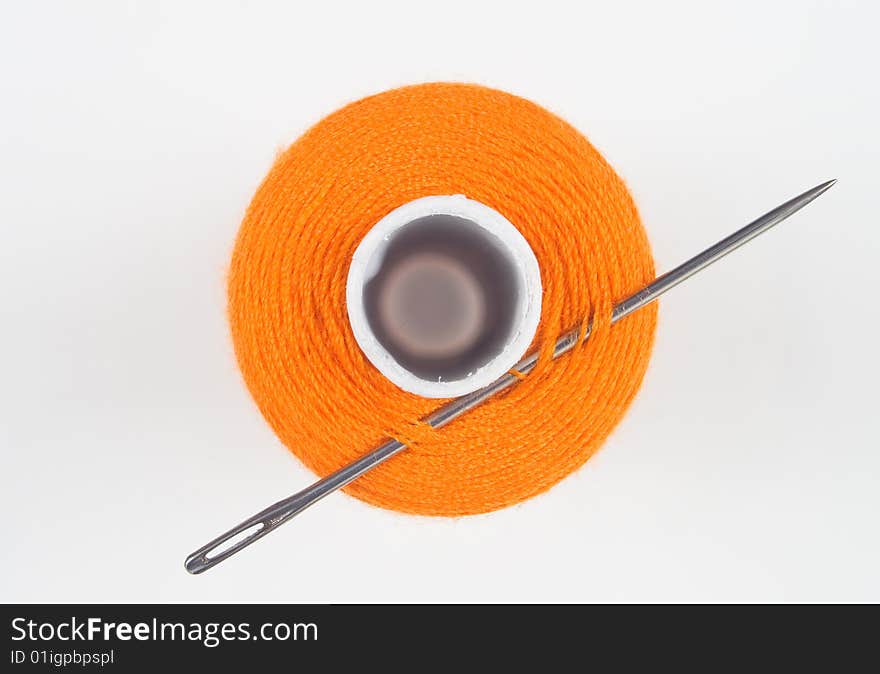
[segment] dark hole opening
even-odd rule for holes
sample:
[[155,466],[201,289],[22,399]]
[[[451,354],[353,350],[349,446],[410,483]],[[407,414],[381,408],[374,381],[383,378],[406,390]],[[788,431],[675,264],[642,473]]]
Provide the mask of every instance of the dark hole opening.
[[[364,287],[364,305],[367,319],[377,339],[399,364],[422,379],[452,381],[462,379],[497,355],[511,338],[519,299],[516,271],[497,238],[462,217],[438,214],[417,219],[397,231],[389,243],[379,271]],[[419,260],[431,260],[420,270]],[[417,342],[420,335],[424,337],[424,349]]]

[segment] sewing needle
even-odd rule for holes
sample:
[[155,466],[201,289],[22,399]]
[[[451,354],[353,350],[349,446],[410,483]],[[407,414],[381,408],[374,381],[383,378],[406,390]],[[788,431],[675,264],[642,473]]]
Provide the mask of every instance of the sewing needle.
[[[405,445],[396,440],[390,440],[347,465],[319,480],[309,487],[268,507],[189,555],[185,561],[185,567],[188,572],[198,574],[214,566],[253,543],[329,494],[345,486],[372,469],[406,449]],[[670,271],[658,277],[651,283],[614,306],[611,319],[612,324],[652,302],[667,291],[795,213],[834,185],[837,180],[829,180],[784,203]],[[425,418],[424,422],[435,428],[440,428],[518,382],[519,378],[507,373],[487,387],[453,400]],[[558,339],[552,356],[556,358],[571,350],[581,337],[582,328],[575,328]],[[532,371],[537,364],[538,354],[532,353],[523,358],[513,369],[524,375]],[[591,332],[589,325],[582,337],[585,341]]]

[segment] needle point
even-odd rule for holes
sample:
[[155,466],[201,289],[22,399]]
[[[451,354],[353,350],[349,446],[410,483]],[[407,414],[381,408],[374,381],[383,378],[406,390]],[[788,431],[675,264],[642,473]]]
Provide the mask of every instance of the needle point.
[[831,179],[816,186],[802,195],[802,197],[807,199],[807,201],[814,199],[829,189],[837,183],[837,179]]

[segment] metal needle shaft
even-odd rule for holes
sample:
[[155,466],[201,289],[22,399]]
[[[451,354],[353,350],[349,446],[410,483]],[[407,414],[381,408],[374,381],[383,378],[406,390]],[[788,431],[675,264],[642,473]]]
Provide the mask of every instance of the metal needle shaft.
[[[395,440],[390,440],[350,464],[323,478],[307,488],[261,511],[191,554],[185,561],[185,568],[192,574],[201,573],[253,543],[329,494],[345,486],[365,473],[404,450],[407,446]],[[620,302],[613,308],[611,322],[615,322],[650,303],[667,291],[798,211],[832,186],[837,180],[829,180],[784,203],[670,271],[660,276],[648,285]],[[435,428],[440,428],[518,382],[519,378],[506,374],[487,387],[449,402],[422,420]],[[553,355],[554,359],[571,350],[577,343],[581,335],[581,328],[575,328],[558,339]],[[524,375],[530,373],[537,365],[538,353],[531,353],[513,368]],[[591,331],[588,327],[582,339],[587,339]]]

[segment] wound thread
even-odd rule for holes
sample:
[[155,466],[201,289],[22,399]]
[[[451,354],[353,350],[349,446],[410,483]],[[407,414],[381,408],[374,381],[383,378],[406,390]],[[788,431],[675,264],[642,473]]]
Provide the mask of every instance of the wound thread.
[[[482,513],[512,505],[544,491],[581,466],[597,450],[625,413],[640,384],[649,361],[656,321],[657,305],[651,305],[610,326],[611,305],[654,279],[654,266],[647,238],[626,186],[592,145],[569,124],[527,100],[481,86],[437,83],[395,89],[350,104],[316,124],[279,157],[252,199],[236,241],[229,275],[229,318],[236,355],[245,381],[263,415],[284,444],[318,475],[326,475],[374,448],[390,434],[411,448],[348,485],[346,492],[377,506],[410,513],[450,516]],[[542,350],[537,367],[518,385],[439,431],[418,420],[443,403],[404,392],[382,376],[361,352],[352,333],[345,307],[346,277],[353,252],[372,226],[397,207],[424,196],[460,194],[497,210],[521,232],[538,258],[544,288],[540,324],[532,347]],[[556,361],[549,360],[557,337],[575,325],[587,326],[593,318],[591,339]]]

